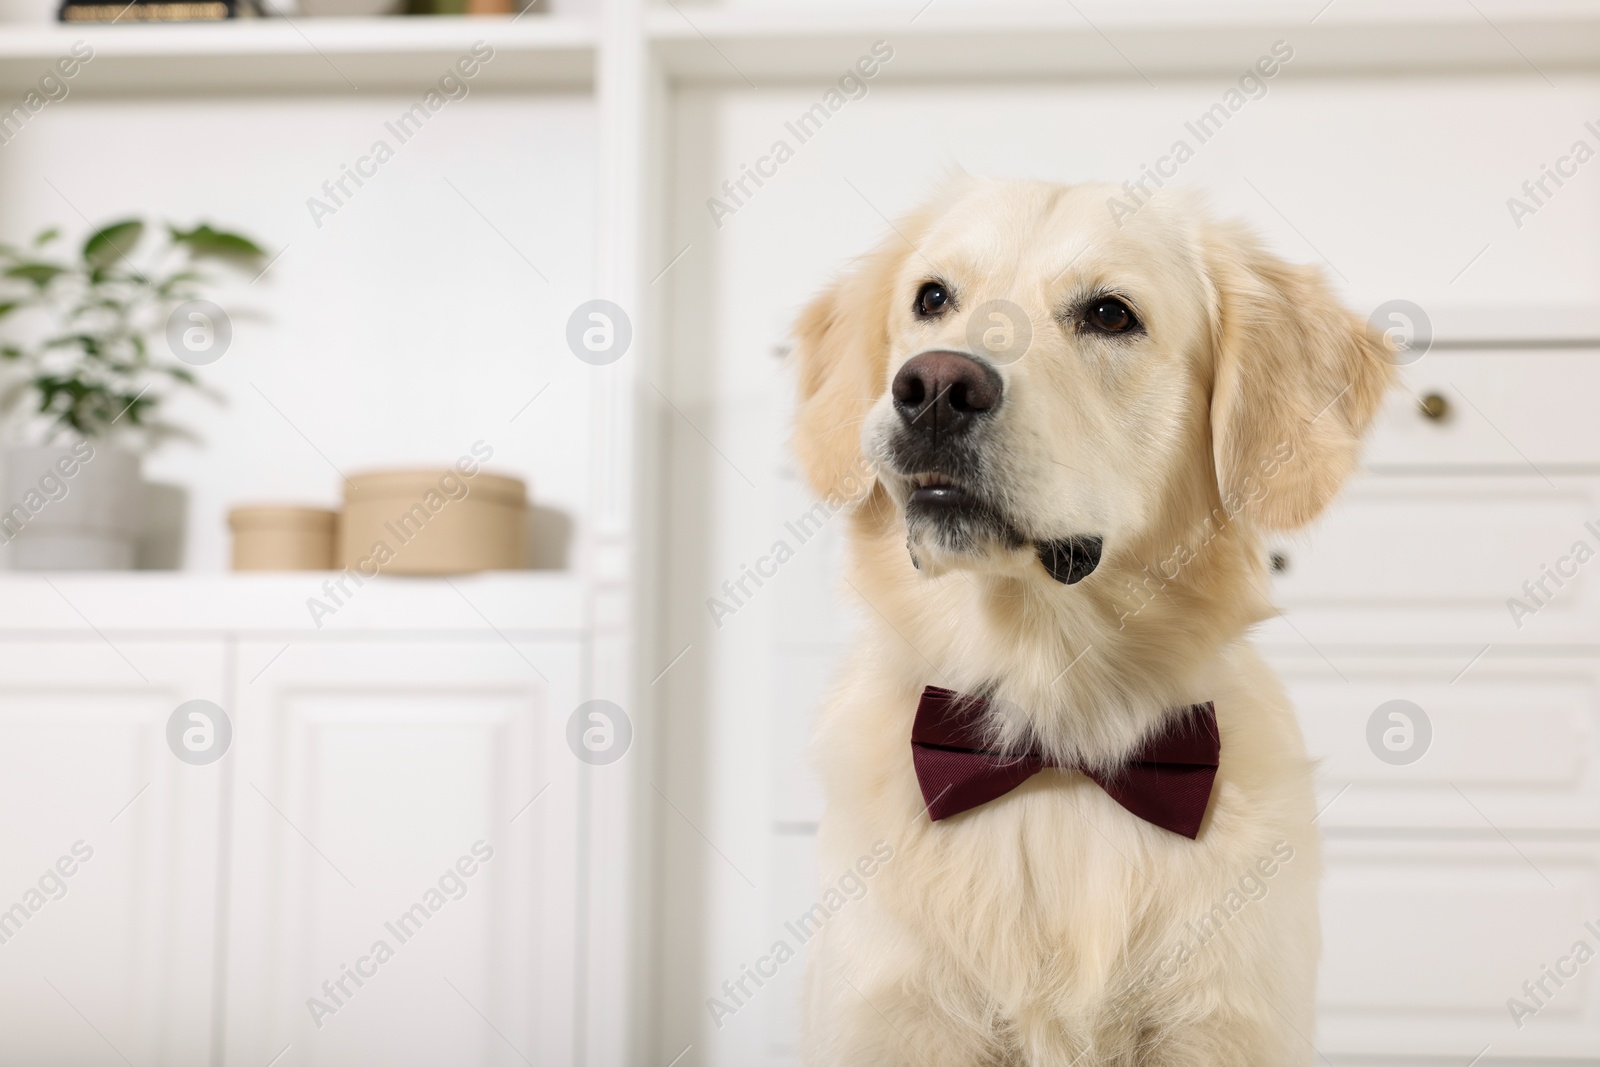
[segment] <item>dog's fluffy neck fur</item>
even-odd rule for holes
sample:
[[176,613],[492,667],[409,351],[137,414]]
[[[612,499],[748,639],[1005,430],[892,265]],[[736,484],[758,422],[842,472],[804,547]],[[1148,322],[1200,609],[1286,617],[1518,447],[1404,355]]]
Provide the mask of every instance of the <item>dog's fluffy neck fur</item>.
[[[888,669],[898,670],[905,683],[907,728],[922,686],[931,684],[989,698],[997,708],[990,725],[996,742],[1010,749],[1041,751],[1061,761],[1104,767],[1123,761],[1173,710],[1211,699],[1219,656],[1250,625],[1270,615],[1258,540],[1243,516],[1227,516],[1213,495],[1213,528],[1204,527],[1205,514],[1170,515],[1135,543],[1110,546],[1095,573],[1073,586],[1059,585],[1036,565],[1025,577],[964,568],[929,577],[915,569],[906,551],[904,519],[879,488],[853,513],[855,556],[849,561],[850,584],[867,601],[866,624],[880,631]],[[1215,531],[1182,567],[1171,566],[1173,545],[1198,545],[1197,530]],[[1130,673],[1129,663],[1160,664],[1159,669]]]

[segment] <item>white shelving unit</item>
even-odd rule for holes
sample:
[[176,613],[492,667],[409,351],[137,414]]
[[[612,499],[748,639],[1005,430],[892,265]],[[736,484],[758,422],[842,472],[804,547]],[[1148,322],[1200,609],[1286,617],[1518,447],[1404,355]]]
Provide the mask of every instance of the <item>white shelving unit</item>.
[[[589,467],[570,569],[559,576],[500,576],[452,588],[428,581],[369,591],[329,631],[426,633],[572,641],[575,694],[617,700],[631,711],[639,756],[573,783],[581,841],[571,1063],[589,1065],[782,1063],[793,1050],[764,1031],[722,1046],[700,1005],[741,943],[716,926],[724,919],[759,931],[776,902],[720,891],[717,848],[760,858],[761,884],[794,878],[804,834],[771,844],[780,803],[727,804],[725,763],[755,766],[754,796],[768,791],[767,734],[729,730],[707,708],[736,686],[682,619],[700,611],[673,570],[686,546],[738,559],[722,524],[716,456],[686,475],[684,455],[724,436],[781,437],[766,402],[774,376],[765,363],[789,299],[756,329],[726,311],[716,267],[695,262],[721,246],[687,189],[731,159],[707,111],[790,98],[805,106],[877,40],[892,41],[896,57],[874,84],[900,93],[1113,87],[1233,77],[1279,35],[1295,43],[1295,77],[1389,78],[1483,74],[1581,80],[1600,72],[1600,0],[1476,0],[1023,4],[946,1],[831,5],[597,0],[518,18],[248,21],[222,26],[0,27],[0,100],[8,106],[77,40],[89,42],[96,56],[72,83],[72,99],[112,107],[151,102],[209,122],[249,123],[256,110],[283,100],[312,109],[415,97],[480,39],[496,50],[473,92],[508,108],[528,101],[578,109],[503,136],[581,140],[582,184],[593,197],[592,267],[582,267],[582,295],[616,301],[633,319],[634,346],[623,360],[566,382],[566,399],[537,417],[579,427],[563,445]],[[0,655],[8,643],[144,633],[286,636],[304,629],[302,580],[197,574],[54,578],[59,591],[25,575],[0,580],[9,619],[0,625]],[[482,233],[491,275],[539,263],[557,286],[570,280],[541,257],[539,225],[501,227],[515,200],[472,202],[471,208],[500,235]],[[1441,336],[1475,343],[1505,339],[1502,318],[1466,297],[1435,318]],[[1526,330],[1565,344],[1600,337],[1596,314],[1574,302]],[[769,382],[720,391],[711,355],[733,336]],[[740,690],[750,719],[770,703],[769,675]],[[0,147],[0,206],[19,194],[7,181],[15,147]],[[293,154],[295,129],[282,124],[263,153]],[[722,657],[761,662],[759,642],[726,645]],[[560,348],[560,315],[537,324],[542,343]],[[319,148],[317,181],[344,158]],[[1395,154],[1408,151],[1405,125],[1397,120]],[[440,185],[438,210],[460,207]],[[240,105],[239,118],[224,118],[218,102]],[[759,504],[757,520],[733,528],[766,532]]]
[[262,19],[223,24],[0,26],[0,89],[31,85],[30,67],[46,66],[80,39],[95,48],[95,61],[80,87],[103,95],[169,92],[236,94],[409,88],[425,82],[477,40],[488,41],[501,59],[482,83],[491,89],[594,88],[600,51],[647,60],[665,85],[743,82],[742,70],[759,86],[827,76],[865,41],[893,39],[899,79],[1137,78],[1140,72],[1182,74],[1231,69],[1254,59],[1262,33],[1294,32],[1297,69],[1350,73],[1512,69],[1528,65],[1586,68],[1600,49],[1600,25],[1588,0],[1488,0],[1469,7],[1444,0],[1386,4],[1378,0],[1271,3],[1254,0],[1203,5],[1169,2],[1076,5],[939,3],[930,4],[802,5],[614,5],[598,18],[575,14],[411,19]]
[[216,24],[0,27],[0,89],[12,91],[32,85],[40,72],[80,40],[95,50],[74,88],[85,93],[112,97],[154,93],[217,95],[382,91],[426,86],[478,40],[495,48],[496,60],[484,68],[481,87],[494,90],[592,89],[598,40],[593,23],[586,20],[532,15],[520,19],[445,17],[433,19],[265,19]]

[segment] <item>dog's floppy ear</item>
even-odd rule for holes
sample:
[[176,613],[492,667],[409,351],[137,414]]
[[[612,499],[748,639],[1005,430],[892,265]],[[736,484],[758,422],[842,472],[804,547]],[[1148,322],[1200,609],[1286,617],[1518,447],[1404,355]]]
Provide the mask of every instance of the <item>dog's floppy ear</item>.
[[1217,304],[1214,338],[1215,363],[1210,411],[1213,456],[1222,500],[1230,512],[1240,509],[1263,528],[1285,530],[1306,526],[1325,508],[1357,464],[1361,436],[1370,423],[1395,372],[1391,353],[1385,340],[1339,302],[1317,269],[1289,264],[1265,250],[1257,239],[1239,226],[1214,230],[1208,249],[1208,264]]
[[795,325],[798,402],[794,435],[795,450],[808,483],[819,496],[857,497],[866,466],[860,443],[862,426],[870,407],[886,387],[888,356],[888,317],[895,275],[906,255],[905,241],[898,239],[862,260],[853,271],[812,300]]

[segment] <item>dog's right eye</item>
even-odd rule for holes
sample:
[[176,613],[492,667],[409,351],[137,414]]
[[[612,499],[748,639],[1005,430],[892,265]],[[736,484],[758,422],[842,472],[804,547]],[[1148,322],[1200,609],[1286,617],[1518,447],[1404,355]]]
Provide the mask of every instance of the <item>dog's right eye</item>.
[[1131,308],[1121,299],[1114,297],[1104,297],[1093,302],[1087,309],[1084,320],[1088,326],[1099,332],[1109,334],[1120,334],[1135,331],[1140,327],[1140,323]]
[[943,283],[935,281],[924,282],[918,290],[914,304],[914,313],[920,318],[933,318],[942,314],[950,302],[949,292]]

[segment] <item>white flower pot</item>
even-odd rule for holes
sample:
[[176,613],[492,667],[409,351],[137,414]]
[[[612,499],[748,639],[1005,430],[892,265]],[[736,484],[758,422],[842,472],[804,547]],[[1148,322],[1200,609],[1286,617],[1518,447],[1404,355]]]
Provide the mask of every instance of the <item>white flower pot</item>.
[[0,0],[0,22],[11,24],[51,24],[56,22],[59,0]]
[[0,539],[10,544],[10,567],[25,570],[104,570],[133,568],[141,525],[143,488],[139,456],[100,442],[83,442],[50,446],[11,448],[5,454],[3,484],[5,493],[0,499]]

